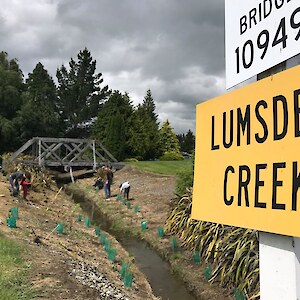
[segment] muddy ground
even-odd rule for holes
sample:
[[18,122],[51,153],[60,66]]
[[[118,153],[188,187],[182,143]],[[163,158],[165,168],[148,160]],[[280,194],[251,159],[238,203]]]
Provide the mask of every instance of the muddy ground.
[[[83,269],[82,264],[102,274],[110,285],[101,289],[111,288],[127,299],[156,299],[146,278],[133,263],[131,267],[134,275],[132,288],[125,287],[120,274],[122,262],[129,262],[134,260],[118,243],[113,236],[108,236],[117,252],[117,258],[115,263],[108,260],[107,255],[94,231],[94,226],[87,227],[81,222],[77,222],[77,214],[83,214],[83,218],[87,217],[68,195],[64,194],[64,187],[58,194],[58,188],[38,192],[31,191],[27,201],[10,196],[9,189],[9,184],[6,178],[2,176],[0,183],[0,219],[2,223],[0,229],[5,235],[18,240],[25,244],[28,249],[27,256],[31,286],[38,291],[38,299],[116,299],[105,295],[100,296],[101,291],[78,275],[78,269]],[[128,166],[114,173],[114,183],[112,187],[112,199],[106,202],[103,198],[103,190],[97,192],[91,187],[96,177],[77,180],[72,189],[82,191],[115,221],[115,229],[118,230],[118,226],[127,226],[155,248],[168,259],[175,256],[171,255],[170,237],[166,236],[162,238],[158,237],[157,228],[163,225],[170,211],[174,196],[176,177],[160,175],[139,171]],[[204,266],[194,265],[191,259],[191,253],[181,251],[181,256],[170,260],[171,266],[187,284],[188,288],[200,299],[222,300],[231,299],[228,295],[229,291],[213,286],[206,282],[203,275]],[[119,184],[124,181],[129,181],[131,185],[130,197],[131,209],[123,205],[118,201],[116,196],[119,192]],[[10,228],[5,225],[5,220],[11,207],[19,207],[19,218],[17,222],[17,228]],[[60,221],[64,223],[63,234],[57,234],[55,228]],[[142,232],[140,224],[142,220],[147,220],[148,229]],[[140,212],[136,213],[133,208],[137,204]]]

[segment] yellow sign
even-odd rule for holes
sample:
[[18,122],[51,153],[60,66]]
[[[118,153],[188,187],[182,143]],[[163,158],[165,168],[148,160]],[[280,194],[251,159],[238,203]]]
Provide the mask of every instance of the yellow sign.
[[196,148],[192,219],[208,221],[281,234],[300,237],[300,65],[293,68],[249,85],[219,97],[197,105],[196,120]]

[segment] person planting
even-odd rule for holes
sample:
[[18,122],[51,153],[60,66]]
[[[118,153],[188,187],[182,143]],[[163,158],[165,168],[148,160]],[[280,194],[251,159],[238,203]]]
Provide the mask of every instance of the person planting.
[[128,181],[125,182],[121,184],[120,185],[120,193],[124,192],[123,193],[124,195],[124,199],[125,197],[128,201],[129,199],[130,185]]

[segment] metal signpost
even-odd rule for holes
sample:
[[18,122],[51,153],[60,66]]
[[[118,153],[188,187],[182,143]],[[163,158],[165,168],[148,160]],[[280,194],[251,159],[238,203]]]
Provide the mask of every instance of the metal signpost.
[[268,70],[270,76],[247,86],[198,105],[196,117],[196,146],[192,218],[202,220],[259,230],[260,280],[261,300],[300,300],[300,145],[300,66],[296,66],[300,61],[296,55],[300,53],[300,0],[225,0],[226,30],[226,85],[228,89],[251,77],[256,76],[278,64],[287,61],[285,67],[275,66],[277,72],[290,67],[294,67],[274,75]]

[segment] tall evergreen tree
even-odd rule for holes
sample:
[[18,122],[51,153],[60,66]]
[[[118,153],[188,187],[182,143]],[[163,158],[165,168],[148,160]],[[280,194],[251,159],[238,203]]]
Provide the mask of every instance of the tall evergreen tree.
[[105,145],[114,156],[115,157],[119,160],[123,160],[125,158],[126,144],[126,131],[125,124],[124,115],[121,115],[120,111],[117,111],[110,119],[108,125],[106,129],[106,132]]
[[73,137],[84,137],[88,136],[93,120],[97,115],[101,104],[106,100],[110,93],[107,85],[102,88],[99,86],[103,83],[102,74],[100,73],[96,73],[96,61],[92,59],[91,53],[86,48],[77,54],[77,62],[71,58],[69,65],[69,70],[64,66],[58,69],[57,68],[58,92],[61,114],[66,126],[66,135]]
[[182,151],[190,153],[190,154],[193,153],[193,152],[195,148],[195,136],[191,130],[189,129],[185,136],[184,144],[183,147]]
[[137,157],[140,159],[146,160],[153,159],[159,157],[162,153],[160,145],[159,126],[157,119],[157,115],[155,112],[155,104],[150,90],[148,90],[146,95],[142,103],[136,109],[134,113],[132,125],[130,132],[130,136],[129,143],[130,144],[133,156]]
[[185,150],[183,150],[184,148],[185,135],[183,132],[182,134],[178,134],[176,135],[178,139],[180,147],[180,150],[183,151]]
[[146,96],[145,96],[141,106],[145,113],[145,114],[149,116],[151,120],[155,122],[157,125],[158,127],[158,117],[156,113],[155,112],[156,106],[154,100],[152,96],[151,90],[150,89],[146,91]]
[[192,131],[191,132],[190,128],[186,134],[178,134],[177,137],[179,141],[181,151],[184,152],[190,153],[190,154],[194,151],[195,147],[195,137]]
[[130,156],[136,158],[140,160],[146,160],[148,155],[147,155],[151,146],[150,145],[151,143],[150,136],[146,130],[150,128],[146,124],[150,125],[152,124],[149,116],[145,115],[143,110],[142,110],[140,105],[133,113],[131,125],[129,129],[129,137],[128,142],[130,149]]
[[14,151],[18,147],[20,143],[18,137],[18,131],[16,128],[16,118],[18,110],[21,108],[22,102],[22,93],[24,89],[23,76],[22,72],[20,68],[16,59],[9,60],[7,53],[2,51],[0,54],[0,142],[0,153],[8,151]]
[[179,153],[180,149],[179,143],[178,139],[176,135],[173,131],[173,129],[170,124],[168,120],[166,120],[162,125],[162,126],[159,132],[160,132],[160,141],[162,146],[163,152],[163,153],[168,152],[174,152]]
[[22,100],[21,95],[24,90],[23,75],[20,69],[16,59],[9,60],[7,53],[2,51],[0,54],[0,115],[5,118],[11,120],[15,117],[17,112],[20,108],[22,104]]
[[129,129],[131,125],[133,109],[132,102],[127,94],[122,95],[119,91],[114,91],[107,101],[103,104],[99,112],[93,128],[93,136],[101,142],[118,160],[122,160],[124,158],[128,156],[129,150],[127,141],[129,134]]
[[19,113],[19,120],[22,131],[21,138],[23,142],[35,136],[46,137],[56,137],[61,133],[60,123],[57,105],[57,97],[56,88],[52,78],[49,75],[47,71],[41,63],[38,63],[32,73],[29,73],[26,83],[25,103]]

